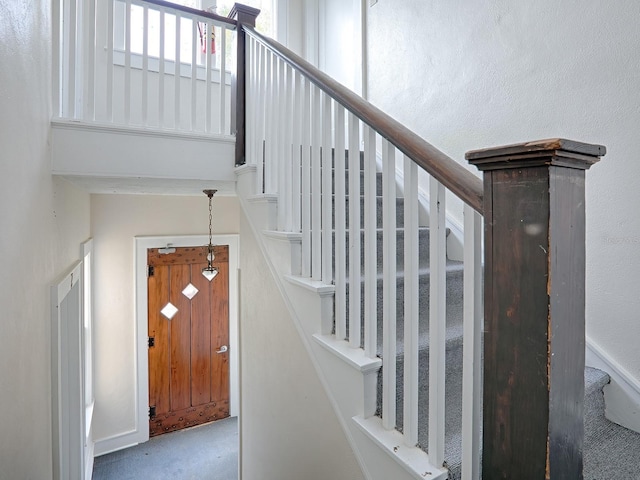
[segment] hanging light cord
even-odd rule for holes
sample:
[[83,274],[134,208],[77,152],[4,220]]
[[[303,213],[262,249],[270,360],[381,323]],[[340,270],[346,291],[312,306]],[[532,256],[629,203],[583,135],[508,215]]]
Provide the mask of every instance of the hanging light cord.
[[209,194],[209,244],[208,248],[209,252],[208,259],[209,268],[213,267],[212,266],[213,253],[212,236],[212,200],[213,194]]
[[207,266],[202,270],[202,274],[210,281],[218,274],[218,269],[212,265],[214,257],[213,251],[212,236],[212,198],[217,190],[204,190],[203,192],[208,196],[209,202],[209,239],[207,261]]

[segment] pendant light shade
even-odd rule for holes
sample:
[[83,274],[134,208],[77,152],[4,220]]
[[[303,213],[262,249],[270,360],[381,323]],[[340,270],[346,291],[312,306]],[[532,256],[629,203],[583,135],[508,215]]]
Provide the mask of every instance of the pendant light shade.
[[209,239],[207,261],[207,266],[202,269],[202,274],[208,281],[212,281],[216,277],[218,273],[218,269],[212,263],[215,257],[213,249],[212,240],[212,199],[217,190],[204,190],[203,192],[206,194],[209,200]]
[[203,267],[202,272],[203,276],[209,281],[212,281],[218,273],[218,269],[216,267],[210,266],[212,267],[208,266],[204,268]]

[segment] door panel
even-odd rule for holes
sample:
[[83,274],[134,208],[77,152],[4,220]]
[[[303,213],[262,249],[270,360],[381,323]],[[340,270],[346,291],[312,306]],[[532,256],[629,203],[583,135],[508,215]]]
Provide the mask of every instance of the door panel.
[[[160,311],[169,300],[169,268],[165,266],[154,266],[154,274],[148,278],[148,297],[149,337],[153,338],[157,345],[169,345],[169,329],[170,325]],[[149,404],[155,406],[158,412],[168,412],[170,408],[169,395],[170,389],[169,378],[169,350],[165,348],[149,348]]]
[[[175,253],[164,255],[159,253],[157,249],[148,249],[148,262],[153,268],[153,274],[149,276],[149,336],[154,338],[154,346],[149,348],[149,405],[155,408],[155,415],[150,420],[150,436],[208,422],[229,416],[229,352],[217,353],[222,345],[228,346],[229,337],[228,310],[229,285],[228,246],[216,246],[214,264],[220,271],[210,283],[200,272],[206,266],[207,248],[203,247],[177,248]],[[169,302],[176,308],[175,313],[166,310],[167,315],[161,313]],[[184,289],[190,284],[196,288],[189,292]]]
[[[201,275],[193,275],[192,282],[199,292],[192,300],[192,314],[191,360],[192,366],[191,389],[192,400],[194,405],[201,405],[211,401],[211,333],[212,327],[211,322],[207,321],[207,316],[211,310],[211,290],[207,279]],[[207,263],[203,263],[193,267],[198,273]],[[219,274],[213,281],[218,280]],[[214,313],[213,318],[217,318]]]
[[190,265],[171,265],[170,270],[170,301],[178,310],[174,317],[168,321],[170,325],[170,402],[171,410],[180,410],[191,406],[190,382],[191,309],[189,300],[181,291],[191,282]]
[[[229,398],[229,356],[228,352],[229,340],[229,333],[228,328],[224,328],[223,319],[228,319],[229,315],[228,310],[228,282],[221,282],[214,286],[212,298],[212,322],[213,322],[211,334],[212,352],[211,392],[212,398],[217,398],[221,402],[225,400],[228,406]],[[219,275],[223,275],[228,279],[228,262],[219,264]],[[223,346],[227,346],[227,353],[217,353]]]

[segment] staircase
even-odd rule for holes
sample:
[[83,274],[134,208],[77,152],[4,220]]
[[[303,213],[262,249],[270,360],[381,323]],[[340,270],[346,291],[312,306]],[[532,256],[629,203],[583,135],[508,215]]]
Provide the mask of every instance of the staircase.
[[[478,268],[469,270],[471,278],[465,283],[465,268],[478,264],[478,240],[468,235],[477,229],[471,209],[465,210],[465,218],[471,218],[465,237],[471,251],[464,263],[449,259],[443,248],[448,234],[444,218],[444,190],[436,179],[430,179],[430,214],[418,215],[417,173],[400,144],[369,128],[368,118],[361,122],[347,110],[362,107],[356,99],[328,96],[339,88],[315,71],[312,84],[303,77],[310,69],[287,51],[248,29],[248,63],[267,73],[267,80],[251,79],[247,81],[248,112],[252,115],[251,105],[265,105],[264,91],[278,92],[269,85],[269,69],[294,91],[270,100],[271,110],[248,119],[246,153],[249,163],[238,169],[238,190],[257,237],[263,239],[264,253],[303,333],[313,346],[309,352],[315,359],[358,456],[366,461],[371,478],[479,478],[479,413],[472,407],[481,401],[476,385],[479,374],[481,337],[477,313]],[[584,392],[586,436],[584,457],[591,455],[590,439],[602,435],[601,429],[622,429],[602,420],[602,386],[609,379],[602,371],[586,370]],[[497,157],[507,151],[507,163],[535,149],[561,148],[584,155],[602,155],[604,149],[560,140],[499,148]],[[570,461],[552,455],[551,477],[574,478]],[[553,332],[547,375],[560,378],[553,357],[561,335]],[[584,478],[605,478],[598,463],[585,459]],[[619,465],[613,478],[635,478],[636,462]],[[395,186],[399,153],[404,153],[404,194]],[[482,169],[495,159],[481,151],[469,156]],[[407,322],[405,301],[417,303],[417,314]],[[447,186],[473,205],[473,197],[448,182]],[[627,450],[640,447],[640,435],[633,433]],[[351,371],[354,388],[347,388],[344,369]],[[418,224],[417,219],[428,216],[430,227]],[[535,223],[527,235],[534,236],[540,232]],[[525,423],[526,410],[513,421]],[[581,456],[573,471],[583,471]],[[285,125],[292,117],[293,131]],[[471,300],[462,297],[471,292]]]
[[[609,376],[600,370],[587,367],[585,371],[585,409],[584,478],[589,480],[630,479],[640,478],[640,434],[610,422],[604,416],[604,403],[603,388],[609,381]],[[462,479],[461,450],[462,446],[461,429],[463,331],[462,324],[462,261],[447,260],[446,399],[446,443],[444,448],[447,473],[440,478]],[[291,276],[291,271],[298,271],[300,266],[291,264],[290,259],[298,258],[300,235],[290,232],[275,233],[273,229],[277,216],[278,203],[268,196],[252,194],[251,189],[254,180],[250,167],[240,167],[238,171],[239,191],[247,216],[253,220],[257,237],[263,245],[272,266],[288,264],[285,268],[273,268],[282,275],[278,283],[285,286],[282,293],[299,297],[310,295],[311,290],[315,289],[317,306],[332,298],[333,289],[329,286],[321,287]],[[419,229],[420,320],[419,333],[419,408],[418,447],[428,445],[428,366],[429,356],[428,293],[430,280],[429,269],[429,228],[424,226]],[[403,380],[404,342],[402,336],[404,317],[402,305],[404,280],[403,271],[403,243],[404,231],[402,217],[405,199],[399,194],[396,201],[398,224],[396,236],[398,246],[397,267],[398,271],[397,282],[398,301],[397,316],[397,399],[396,420],[397,430],[402,433],[403,421]],[[323,352],[331,352],[347,370],[353,369],[355,362],[348,347],[335,340],[309,332],[316,343],[324,346]],[[376,416],[380,417],[382,409],[382,373],[385,361],[382,351],[382,309],[378,308],[377,354],[382,360],[382,366],[376,377]],[[408,479],[418,474],[413,464],[400,461],[404,471],[395,474],[406,474]],[[378,303],[382,303],[381,261],[378,261]],[[382,188],[382,172],[377,172],[376,192],[379,198]],[[326,306],[318,309],[333,320],[333,309]],[[308,304],[308,299],[290,298],[292,305]],[[300,321],[309,312],[302,307],[296,313]],[[381,250],[382,232],[377,229],[377,241]],[[382,219],[378,208],[377,224],[382,225]],[[318,317],[316,329],[325,321]],[[365,192],[360,190],[360,203]],[[361,244],[365,234],[361,229]],[[363,396],[361,391],[354,396]]]

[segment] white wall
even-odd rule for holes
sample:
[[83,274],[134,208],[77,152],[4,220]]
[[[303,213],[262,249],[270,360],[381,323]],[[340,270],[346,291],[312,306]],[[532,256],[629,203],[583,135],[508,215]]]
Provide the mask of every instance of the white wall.
[[[134,237],[141,235],[192,235],[208,233],[208,203],[206,195],[201,196],[91,195],[91,228],[94,239],[94,278],[95,296],[94,300],[95,370],[95,390],[96,404],[94,418],[94,439],[99,441],[125,434],[135,429],[136,387],[134,268]],[[239,233],[239,205],[236,197],[218,196],[213,201],[214,233]]]
[[[2,267],[0,275],[0,404],[0,480],[52,478],[51,436],[51,369],[50,328],[51,320],[49,288],[80,256],[80,243],[89,237],[89,196],[62,180],[52,178],[50,174],[50,158],[48,142],[51,110],[51,26],[50,1],[35,0],[30,2],[2,2],[0,20],[0,138],[0,250],[2,254]],[[24,32],[38,32],[32,36]]]
[[640,174],[637,133],[640,122],[640,28],[640,4],[634,0],[607,1],[566,1],[512,2],[504,0],[489,3],[461,0],[455,2],[408,0],[400,3],[382,0],[368,10],[369,99],[449,155],[463,162],[466,150],[552,137],[562,137],[606,145],[609,153],[587,173],[587,334],[633,375],[640,380],[640,356],[636,347],[640,336],[640,276],[637,271],[640,259],[640,216],[637,212],[640,196],[637,185]]
[[363,476],[356,459],[298,333],[253,235],[251,228],[243,214],[241,222],[241,320],[240,324],[241,358],[241,440],[242,478],[249,479],[272,480],[322,479],[360,480]]

